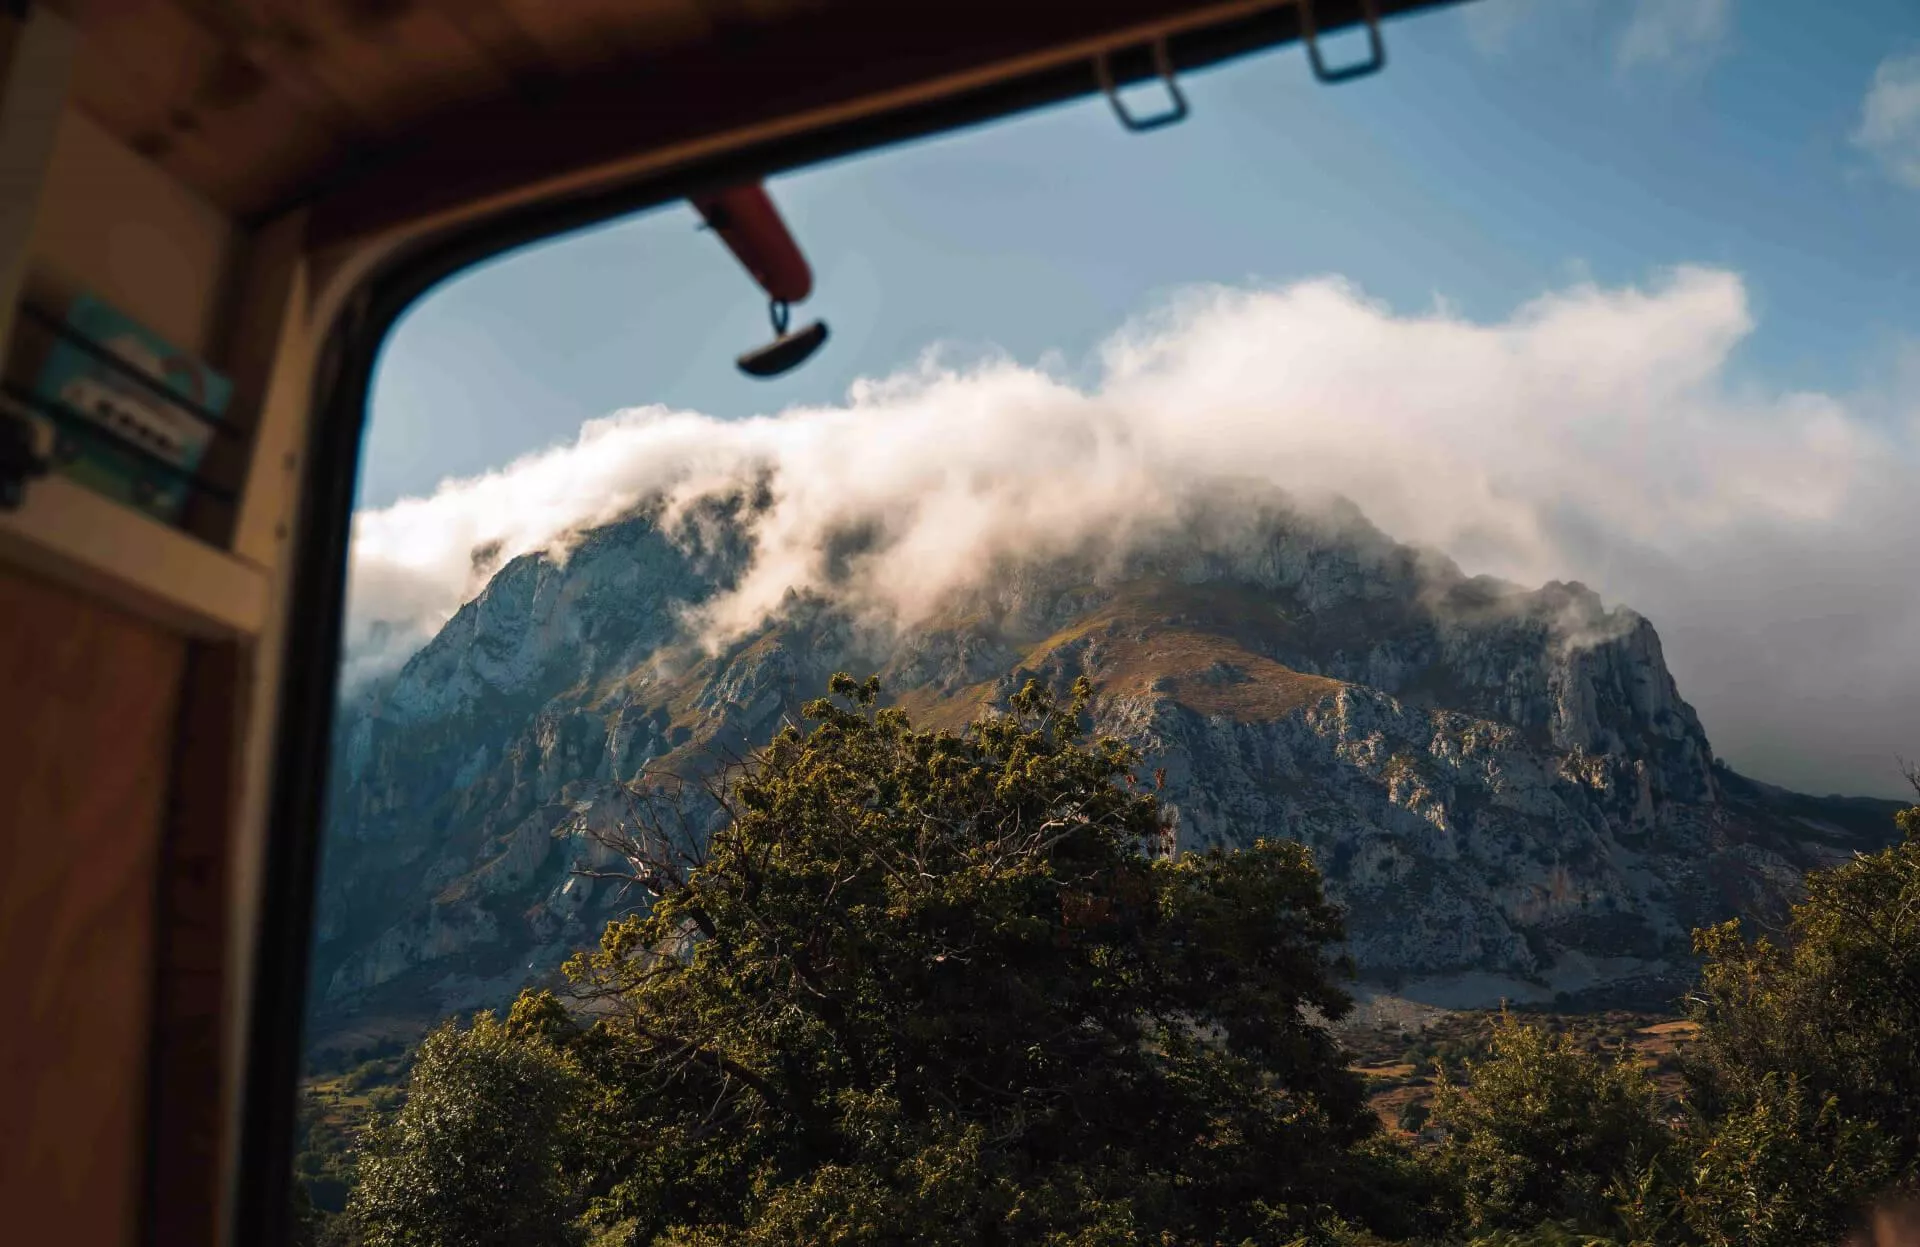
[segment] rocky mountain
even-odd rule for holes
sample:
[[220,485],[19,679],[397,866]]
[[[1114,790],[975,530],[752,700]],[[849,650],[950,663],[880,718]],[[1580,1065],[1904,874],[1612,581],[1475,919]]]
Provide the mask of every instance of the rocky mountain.
[[765,739],[837,670],[881,673],[886,693],[923,723],[958,726],[1032,679],[1093,678],[1097,728],[1135,743],[1165,776],[1165,793],[1183,848],[1285,836],[1310,844],[1349,915],[1351,952],[1364,981],[1438,1003],[1667,990],[1685,968],[1691,927],[1732,914],[1777,919],[1806,869],[1891,840],[1894,802],[1797,796],[1743,778],[1716,762],[1704,730],[1667,671],[1654,626],[1575,583],[1528,589],[1465,574],[1444,559],[1393,543],[1350,509],[1307,515],[1279,499],[1228,492],[1127,556],[1000,565],[934,619],[900,633],[822,597],[791,595],[777,617],[714,653],[688,636],[688,613],[734,583],[751,555],[738,511],[715,506],[701,523],[667,530],[651,512],[587,533],[563,560],[541,554],[512,560],[400,672],[356,693],[343,708],[335,753],[314,980],[316,1038],[362,1035],[509,998],[519,984],[548,972],[635,898],[574,871],[607,856],[593,836],[625,815],[621,784],[645,773],[691,773]]

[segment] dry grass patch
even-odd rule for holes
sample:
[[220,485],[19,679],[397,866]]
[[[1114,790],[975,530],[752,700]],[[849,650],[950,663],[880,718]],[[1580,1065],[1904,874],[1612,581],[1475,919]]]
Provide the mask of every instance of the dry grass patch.
[[1263,656],[1254,648],[1261,638],[1284,633],[1292,624],[1273,602],[1251,591],[1219,586],[1190,586],[1161,581],[1143,581],[1121,590],[1108,604],[1040,642],[1027,654],[1026,665],[1040,668],[1056,650],[1075,642],[1087,641],[1096,689],[1111,695],[1162,694],[1197,712],[1245,722],[1273,721],[1316,703],[1343,687],[1339,681],[1298,671]]

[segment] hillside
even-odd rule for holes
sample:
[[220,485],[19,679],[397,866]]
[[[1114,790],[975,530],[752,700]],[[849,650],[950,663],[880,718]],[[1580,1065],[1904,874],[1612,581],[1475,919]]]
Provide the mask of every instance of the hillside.
[[779,616],[711,653],[688,634],[687,615],[735,582],[751,555],[743,522],[724,507],[671,534],[648,512],[586,534],[564,559],[535,555],[512,561],[400,671],[350,698],[339,727],[315,962],[315,1035],[318,1043],[361,1044],[455,1010],[497,1003],[552,968],[634,898],[573,871],[608,856],[592,837],[627,815],[622,783],[652,773],[694,774],[765,739],[837,670],[880,673],[889,696],[924,724],[957,726],[1032,679],[1093,679],[1097,727],[1135,743],[1160,771],[1182,848],[1289,836],[1310,845],[1349,916],[1350,952],[1368,988],[1459,1007],[1558,997],[1630,1005],[1660,998],[1686,969],[1691,927],[1733,913],[1771,919],[1792,898],[1803,870],[1891,840],[1893,802],[1812,798],[1771,788],[1727,771],[1668,672],[1652,624],[1572,583],[1530,590],[1464,574],[1443,559],[1393,543],[1353,511],[1307,516],[1275,498],[1231,495],[1123,560],[1067,560],[994,568],[980,588],[908,631],[886,627],[845,604],[792,596]]

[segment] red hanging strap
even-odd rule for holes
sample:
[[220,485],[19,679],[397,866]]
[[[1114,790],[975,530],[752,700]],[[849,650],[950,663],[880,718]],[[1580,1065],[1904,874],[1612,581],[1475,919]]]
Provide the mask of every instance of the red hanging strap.
[[798,303],[810,294],[812,278],[808,264],[763,187],[756,182],[692,200],[693,205],[760,286],[776,303]]

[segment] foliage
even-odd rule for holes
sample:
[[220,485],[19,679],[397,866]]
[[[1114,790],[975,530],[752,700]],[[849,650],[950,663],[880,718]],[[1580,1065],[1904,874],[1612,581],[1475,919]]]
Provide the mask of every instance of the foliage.
[[312,1089],[302,1088],[297,1121],[295,1175],[303,1197],[307,1199],[317,1218],[341,1211],[354,1180],[354,1162],[350,1132],[326,1116]]
[[289,1247],[316,1247],[326,1219],[325,1214],[314,1206],[308,1191],[307,1184],[296,1176],[290,1184],[289,1235]]
[[569,1224],[575,1211],[561,1143],[574,1111],[577,1076],[550,1045],[481,1013],[465,1031],[448,1022],[424,1039],[415,1062],[405,1104],[391,1120],[368,1128],[358,1162],[358,1183],[348,1210],[368,1247],[558,1247],[578,1241]]
[[1335,1019],[1349,1008],[1326,950],[1342,932],[1306,850],[1283,842],[1167,860],[1157,800],[1130,779],[1136,757],[1113,741],[1084,742],[1078,724],[1087,689],[1063,706],[1032,683],[1013,699],[1013,714],[985,719],[959,735],[916,731],[899,711],[877,708],[877,684],[836,677],[832,699],[809,704],[810,732],[789,728],[717,797],[729,817],[700,850],[651,822],[623,845],[635,876],[655,894],[649,913],[610,925],[599,949],[569,967],[602,1016],[569,1050],[594,1077],[623,1153],[594,1209],[603,1222],[631,1222],[638,1242],[987,1242],[1280,1241],[1315,1219],[1339,1155],[1375,1127],[1338,1046],[1309,1012]]
[[1598,1235],[1557,1223],[1547,1222],[1525,1231],[1495,1230],[1469,1239],[1466,1247],[1616,1247],[1620,1240],[1612,1236]]
[[1460,1193],[1457,1181],[1422,1151],[1394,1141],[1383,1133],[1362,1141],[1340,1158],[1329,1199],[1336,1209],[1335,1233],[1328,1241],[1335,1244],[1414,1241],[1425,1243],[1440,1239],[1461,1220]]
[[1794,907],[1785,942],[1745,938],[1737,921],[1696,932],[1695,943],[1706,962],[1691,1010],[1700,1027],[1700,1044],[1684,1065],[1701,1120],[1690,1133],[1695,1166],[1684,1197],[1686,1219],[1705,1243],[1792,1243],[1833,1240],[1874,1196],[1920,1173],[1920,806],[1898,815],[1903,842],[1807,876],[1805,901]]
[[[1501,1013],[1488,1039],[1446,1029],[1372,1054],[1447,1058],[1428,1110],[1405,1106],[1402,1127],[1438,1126],[1440,1143],[1409,1147],[1379,1132],[1350,1059],[1326,1029],[1351,1007],[1336,983],[1341,922],[1305,849],[1285,842],[1174,857],[1154,792],[1136,781],[1131,751],[1081,734],[1086,684],[1064,705],[1031,683],[1003,714],[954,734],[917,731],[867,683],[837,676],[823,699],[690,813],[670,787],[638,790],[633,824],[608,840],[650,902],[567,967],[578,1000],[527,991],[506,1017],[440,1028],[420,1047],[404,1107],[366,1134],[348,1219],[303,1218],[303,1242],[357,1231],[369,1245],[772,1247],[776,1244],[1211,1244],[1331,1247],[1453,1242],[1476,1247],[1766,1247],[1835,1242],[1866,1203],[1914,1175],[1920,1130],[1920,808],[1902,816],[1906,843],[1811,876],[1784,943],[1745,939],[1734,923],[1696,933],[1703,960],[1684,1105],[1667,1105],[1622,1041],[1640,1022],[1626,1015],[1536,1029]],[[310,1177],[351,1171],[323,1141]]]
[[356,1143],[366,1124],[379,1113],[397,1105],[405,1093],[392,1081],[401,1077],[401,1061],[365,1061],[347,1074],[312,1078],[300,1090],[296,1127],[292,1218],[295,1247],[350,1247],[358,1241],[344,1210],[356,1180]]
[[1684,1221],[1708,1247],[1795,1247],[1805,1243],[1836,1243],[1866,1205],[1882,1192],[1894,1169],[1891,1146],[1873,1125],[1841,1116],[1835,1098],[1815,1103],[1795,1078],[1766,1073],[1752,1089],[1752,1097],[1717,1120],[1701,1124],[1690,1149],[1692,1167],[1680,1196]]
[[1920,806],[1901,815],[1903,843],[1807,876],[1805,901],[1794,908],[1786,944],[1744,939],[1737,921],[1696,933],[1696,948],[1707,960],[1693,1009],[1701,1028],[1700,1054],[1689,1070],[1698,1101],[1711,1111],[1743,1111],[1767,1098],[1760,1085],[1775,1074],[1795,1081],[1808,1101],[1848,1118],[1874,1124],[1894,1144],[1899,1165],[1910,1171],[1920,1157]]
[[1604,1229],[1616,1220],[1610,1189],[1653,1161],[1667,1143],[1667,1133],[1656,1118],[1656,1093],[1637,1061],[1623,1050],[1608,1060],[1584,1051],[1567,1036],[1552,1036],[1503,1015],[1494,1031],[1489,1059],[1468,1063],[1466,1086],[1443,1083],[1435,1093],[1431,1119],[1445,1134],[1437,1160],[1460,1184],[1465,1224],[1474,1231],[1522,1229],[1561,1219],[1583,1228]]

